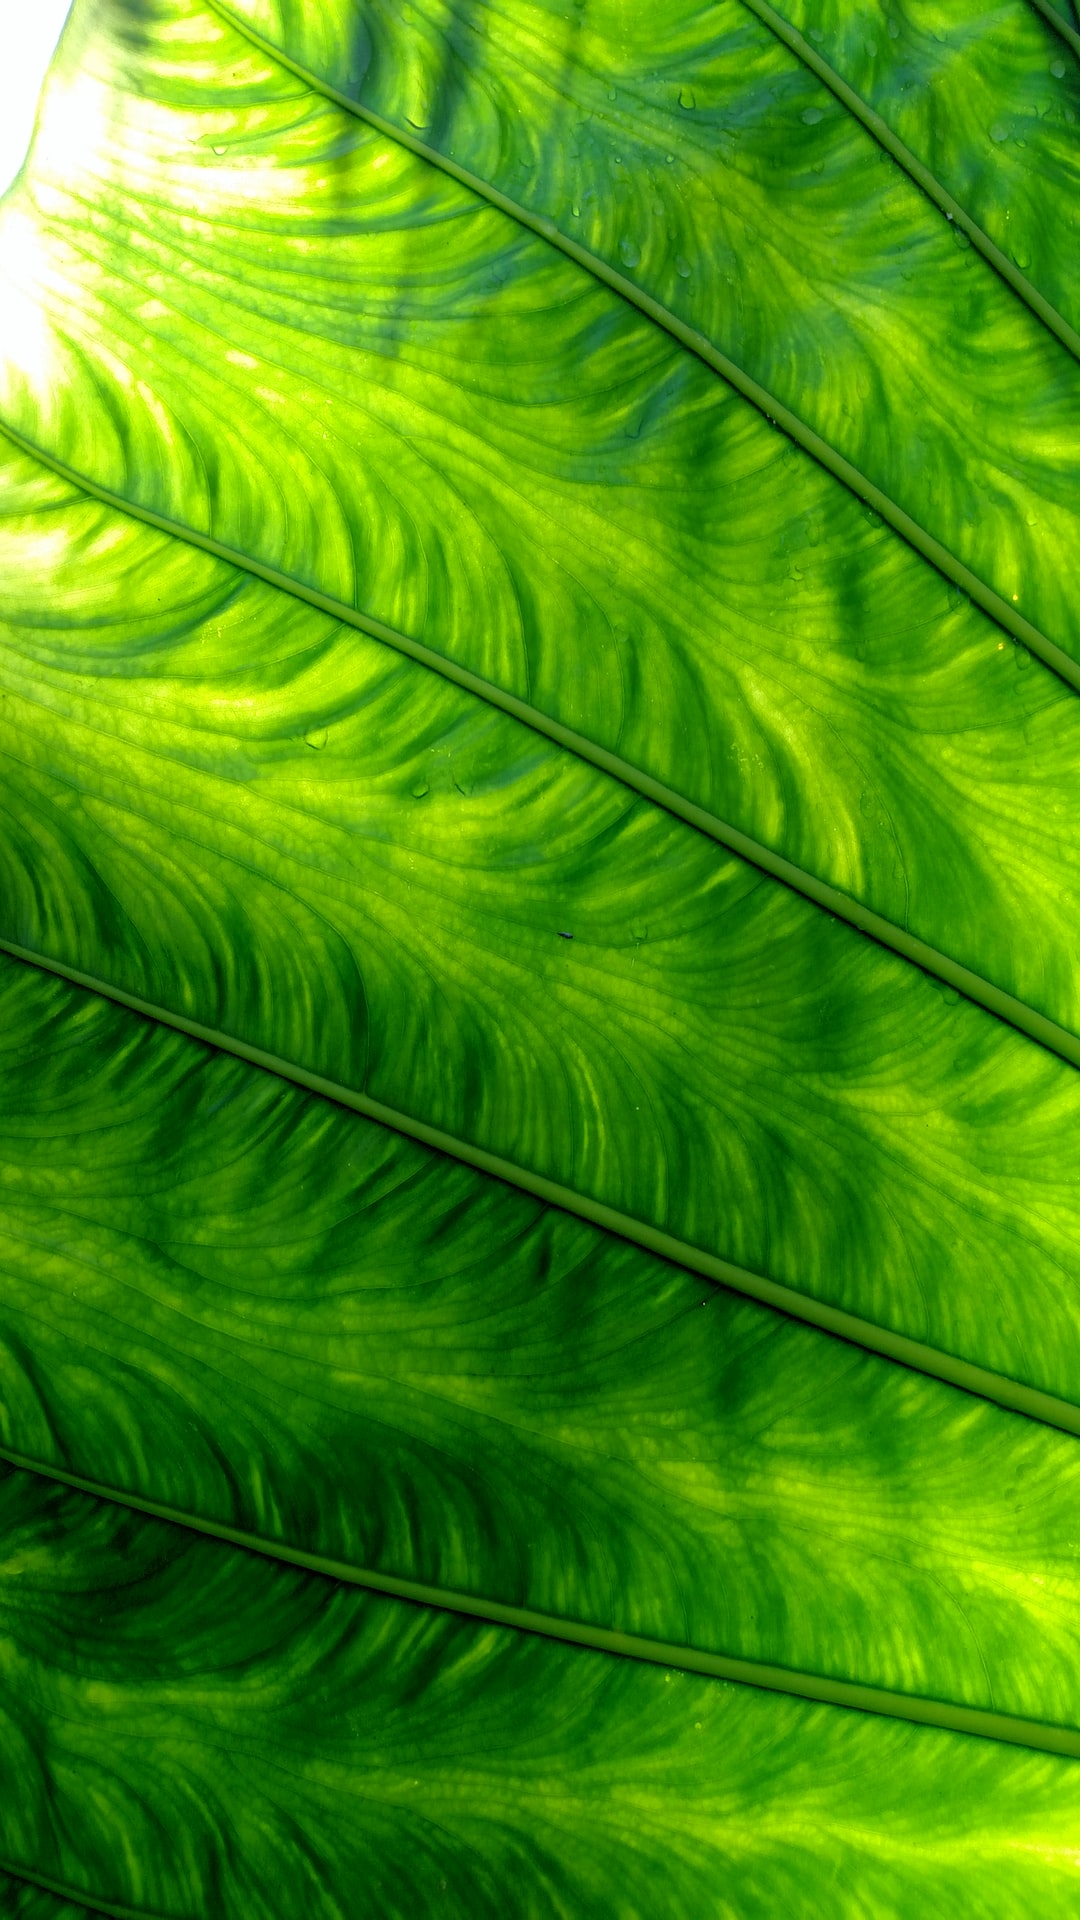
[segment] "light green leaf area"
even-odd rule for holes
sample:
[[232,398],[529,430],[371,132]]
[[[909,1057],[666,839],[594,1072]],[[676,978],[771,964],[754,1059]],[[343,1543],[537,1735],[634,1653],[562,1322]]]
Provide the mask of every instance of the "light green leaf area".
[[[379,0],[341,0],[315,10],[293,0],[222,0],[221,13],[246,20],[298,64],[496,188],[625,276],[737,365],[1001,597],[1076,658],[1080,628],[1065,578],[1080,526],[1071,474],[1079,433],[1075,360],[975,255],[957,249],[949,223],[743,0],[630,6],[615,0],[581,10],[509,0],[479,26],[470,0],[422,0],[408,12]],[[1054,30],[1036,19],[1026,33],[1044,46],[1040,109],[1056,104],[1060,87],[1048,64],[1063,50]],[[956,23],[954,6],[923,6],[923,20]],[[965,9],[968,39],[995,28]],[[1071,199],[1066,176],[1049,194],[1051,204]],[[875,7],[872,31],[886,33],[886,15]]]
[[728,1295],[467,1168],[33,969],[1,965],[0,1445],[44,1467],[366,1573],[375,1572],[670,1643],[1067,1725],[1080,1717],[1076,1520],[1080,1467],[1075,1441]]
[[873,6],[447,0],[77,0],[44,96],[31,160],[0,210],[0,1913],[24,1920],[588,1920],[901,1920],[939,1913],[1009,1920],[1075,1909],[1080,1772],[1080,972],[1080,690],[1075,28],[1043,0]]
[[10,941],[304,1068],[507,1162],[510,1177],[551,1179],[573,1209],[616,1208],[631,1235],[663,1228],[696,1256],[711,1256],[1010,1377],[1074,1400],[1080,1325],[1073,1268],[1080,1235],[1080,1082],[1070,1067],[567,752],[401,655],[186,545],[80,497],[15,458],[5,588],[18,614],[5,625],[0,932]]
[[[509,215],[334,104],[189,0],[76,12],[47,94],[32,168],[3,208],[2,419],[81,475],[336,600],[483,679],[489,697],[524,700],[541,725],[573,728],[584,757],[616,753],[630,782],[660,781],[676,809],[704,808],[721,839],[740,835],[791,864],[796,886],[840,889],[833,911],[882,914],[886,940],[920,939],[1025,1005],[1080,1033],[1072,932],[1080,906],[1079,720],[1073,696],[832,477],[653,321]],[[904,471],[937,475],[935,499],[1009,560],[1006,616],[1022,576],[1067,603],[1073,538],[1042,483],[1074,513],[1077,366],[983,261],[958,254],[939,214],[854,123],[806,123],[794,112],[774,164],[752,191],[779,218],[791,171],[800,243],[840,244],[805,199],[834,175],[801,174],[800,142],[838,141],[835,215],[852,231],[829,274],[849,284],[860,325],[886,300],[871,392],[800,279],[793,315],[768,303],[783,290],[776,258],[739,226],[739,287],[785,353],[804,324],[813,336],[813,369],[791,362],[809,395],[836,379],[846,408],[888,453],[914,425],[934,441]],[[736,0],[730,0],[735,49],[716,44],[715,75],[743,90],[755,144],[776,141],[774,89],[822,89]],[[593,175],[534,90],[514,108],[514,128],[540,142],[566,197]],[[692,116],[677,108],[656,191],[689,219]],[[741,201],[726,173],[692,217],[711,246]],[[1001,431],[1009,472],[983,477],[977,507],[962,506],[962,487]],[[884,188],[908,206],[915,239],[875,225]],[[958,274],[997,315],[987,344],[954,283]],[[409,56],[376,67],[406,75],[432,43],[412,21]],[[464,78],[438,93],[484,132]],[[928,398],[891,397],[887,382],[911,364]],[[532,68],[513,50],[511,13],[498,44],[523,87]],[[849,142],[865,145],[869,179],[849,180]],[[608,154],[607,104],[583,125]],[[631,141],[623,170],[641,185],[649,168]],[[595,188],[595,219],[613,217],[620,195]],[[1010,384],[1008,401],[981,391],[982,373]],[[902,277],[925,246],[933,256],[910,284]],[[333,36],[335,9],[304,10]],[[734,299],[722,272],[698,280]]]
[[1080,1769],[1068,1761],[619,1660],[367,1596],[15,1473],[1,1483],[0,1666],[7,1706],[0,1733],[0,1852],[105,1912],[247,1920],[465,1914],[483,1920],[573,1920],[592,1912],[643,1916],[817,1914],[898,1914],[955,1910],[999,1920],[1065,1909],[1074,1889]]

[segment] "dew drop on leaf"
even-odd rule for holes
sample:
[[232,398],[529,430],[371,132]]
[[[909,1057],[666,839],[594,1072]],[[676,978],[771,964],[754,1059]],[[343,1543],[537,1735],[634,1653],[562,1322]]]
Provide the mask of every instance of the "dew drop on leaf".
[[815,107],[808,107],[801,113],[801,118],[804,123],[811,126],[819,123],[824,117],[823,111],[819,108]]
[[1000,144],[1007,140],[1009,132],[1008,125],[1001,121],[995,121],[989,129],[989,135],[992,141]]
[[1061,58],[1055,58],[1050,64],[1049,70],[1052,76],[1056,78],[1064,78],[1066,71],[1066,64]]
[[641,256],[639,247],[630,238],[623,238],[619,244],[619,250],[620,256],[624,263],[631,267],[635,267],[639,264]]
[[686,87],[681,87],[678,96],[678,104],[683,110],[690,111],[694,110],[696,106],[696,99],[693,89]]
[[684,279],[689,278],[691,270],[689,262],[681,255],[676,256],[675,265],[676,272],[680,278]]
[[326,746],[328,738],[328,731],[326,727],[309,730],[304,736],[305,745],[314,750],[322,750]]

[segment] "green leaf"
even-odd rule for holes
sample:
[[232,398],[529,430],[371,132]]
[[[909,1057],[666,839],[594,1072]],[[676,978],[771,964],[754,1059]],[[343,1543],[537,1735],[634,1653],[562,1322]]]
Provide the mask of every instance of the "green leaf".
[[26,1881],[0,1871],[0,1912],[6,1920],[84,1920],[90,1909],[70,1901],[39,1884]]
[[273,1917],[287,1912],[562,1917],[590,1911],[685,1916],[721,1898],[728,1911],[757,1917],[805,1906],[805,1891],[856,1888],[865,1910],[902,1913],[950,1903],[976,1914],[1019,1916],[1070,1897],[1080,1769],[1071,1761],[697,1678],[671,1668],[606,1657],[358,1593],[15,1474],[0,1484],[5,1543],[23,1570],[4,1597],[3,1683],[16,1702],[3,1729],[0,1835],[43,1876],[104,1913]]
[[732,1297],[482,1175],[38,972],[3,965],[0,1171],[3,1181],[0,1442],[11,1458],[379,1586],[405,1581],[440,1590],[451,1605],[507,1607],[681,1647],[689,1659],[717,1655],[897,1692],[897,1711],[914,1711],[918,1697],[1070,1726],[1078,1714],[1074,1521],[1080,1466],[1075,1441]]
[[1073,936],[1080,899],[1080,648],[1074,603],[1080,309],[1071,242],[1080,67],[1045,6],[865,13],[728,0],[711,9],[472,5],[78,0],[45,92],[32,159],[0,210],[0,1333],[2,1676],[0,1858],[14,1913],[383,1914],[1026,1913],[1071,1900],[1080,1731],[1075,1508],[1080,1428],[1080,1002]]

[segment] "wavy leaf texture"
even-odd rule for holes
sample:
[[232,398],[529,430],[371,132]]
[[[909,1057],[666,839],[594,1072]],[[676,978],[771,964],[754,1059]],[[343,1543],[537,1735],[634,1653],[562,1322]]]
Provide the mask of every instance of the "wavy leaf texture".
[[1080,1729],[1076,1484],[1080,1469],[1079,641],[1076,622],[1078,406],[1074,21],[1039,0],[911,0],[886,8],[477,0],[77,0],[44,94],[31,159],[0,211],[0,1912],[31,1920],[416,1919],[635,1920],[1072,1912]]
[[993,240],[1075,326],[1080,312],[1076,251],[1077,125],[1080,121],[1080,65],[1033,6],[966,8],[962,12],[937,5],[909,4],[874,9],[857,21],[832,0],[810,12],[799,0],[785,14],[871,106],[883,112],[889,124],[979,222]]
[[[1070,1029],[1080,1031],[1070,937],[1078,902],[1074,699],[818,466],[667,335],[539,237],[401,146],[380,137],[187,1],[132,8],[76,14],[46,105],[32,170],[5,210],[1,248],[14,296],[6,312],[3,417],[78,472],[333,596],[487,678]],[[900,447],[909,421],[929,438],[908,471],[929,474],[931,438],[943,464],[934,485],[950,503],[995,420],[1007,436],[1009,476],[987,481],[968,518],[1010,562],[1007,605],[1023,580],[1066,581],[1071,533],[1047,512],[1022,436],[1039,436],[1072,512],[1077,367],[984,263],[958,253],[940,216],[858,127],[837,120],[835,140],[863,142],[871,179],[902,199],[914,229],[852,238],[862,264],[852,291],[863,324],[875,299],[935,295],[931,314],[881,333],[880,358],[895,373],[915,354],[924,400],[891,400],[878,370],[859,407],[883,447]],[[741,5],[729,0],[738,44],[709,58],[752,108],[754,47],[772,87],[823,90]],[[673,163],[656,186],[664,216],[716,232],[715,196],[698,209],[679,156],[693,120],[678,107],[661,120]],[[570,193],[609,221],[619,197],[586,185],[593,162],[554,132],[547,162],[567,169],[541,195],[547,219]],[[803,288],[798,308],[813,336],[813,392],[832,368],[849,413],[861,379],[825,317]],[[937,417],[983,365],[1025,391],[1024,415],[984,394],[954,441]],[[464,157],[481,167],[501,125],[457,77],[442,89],[488,144]],[[431,48],[415,22],[375,68],[404,76]],[[804,184],[795,136],[817,144],[825,124],[784,117],[783,171]],[[1002,314],[984,356],[956,276]],[[782,293],[774,252],[758,236],[739,258],[771,262],[755,302]],[[1054,424],[1039,425],[1041,376],[1023,357],[1053,361]],[[551,128],[532,95],[513,104],[513,126]],[[787,353],[794,323],[786,306],[761,318]],[[350,40],[332,8],[306,12],[339,46]],[[850,179],[837,158],[836,218],[849,219]],[[623,170],[640,183],[652,176],[630,140]],[[606,108],[586,120],[611,164]],[[777,168],[756,189],[780,218]],[[594,232],[589,245],[618,261],[617,236]],[[504,28],[504,65],[530,70]],[[964,376],[947,363],[952,339],[963,342]],[[759,144],[777,138],[763,104]],[[1063,623],[1035,606],[1053,641]]]
[[[739,0],[711,8],[637,9],[632,25],[620,4],[588,8],[588,19],[559,7],[500,7],[493,27],[477,28],[476,9],[447,0],[402,14],[366,0],[344,0],[307,24],[293,0],[244,0],[234,9],[304,65],[534,210],[621,270],[731,358],[995,589],[1073,654],[1075,618],[1056,566],[1058,543],[1074,544],[1066,447],[1076,448],[1075,367],[990,272],[956,248],[947,224],[822,86]],[[1016,31],[1024,64],[1033,67],[1027,121],[1077,99],[1075,74],[1050,74],[1062,49],[1037,16]],[[965,9],[962,32],[977,44],[995,28]],[[956,23],[956,11],[932,4],[918,10],[924,34],[942,17]],[[1023,424],[1009,401],[1013,373],[1025,383]],[[528,129],[565,126],[569,137],[549,143]],[[1046,197],[1068,206],[1067,170]],[[1053,169],[1053,128],[1043,163]],[[985,134],[968,154],[995,143]]]
[[[20,602],[6,654],[3,932],[7,938],[307,1067],[565,1187],[781,1284],[1036,1387],[1073,1399],[1080,1325],[1073,1274],[1080,1219],[1076,1178],[1080,1085],[1073,1070],[605,776],[417,664],[219,562],[29,473],[30,515],[11,518],[11,580]],[[50,610],[59,575],[40,564],[53,549],[78,580],[57,652]]]
[[3,967],[0,1306],[2,1445],[61,1472],[335,1562],[676,1644],[1066,1725],[1080,1720],[1075,1441],[732,1297],[472,1171],[57,981],[9,962]]
[[6,1713],[0,1747],[0,1836],[9,1862],[28,1859],[85,1898],[156,1917],[210,1912],[224,1916],[435,1914],[574,1916],[593,1911],[683,1915],[716,1903],[727,1913],[811,1912],[806,1887],[828,1888],[835,1912],[902,1912],[958,1901],[973,1915],[1010,1916],[1073,1895],[1080,1768],[1067,1761],[622,1661],[360,1594],[14,1474],[0,1483],[6,1556],[0,1573]]

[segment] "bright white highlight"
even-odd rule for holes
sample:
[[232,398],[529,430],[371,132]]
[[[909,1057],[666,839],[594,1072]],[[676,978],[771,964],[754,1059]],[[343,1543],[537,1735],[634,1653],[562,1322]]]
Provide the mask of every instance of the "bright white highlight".
[[45,74],[68,13],[72,0],[0,0],[0,193],[6,190],[23,164],[32,134],[37,104]]

